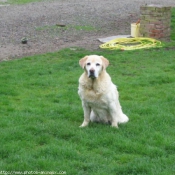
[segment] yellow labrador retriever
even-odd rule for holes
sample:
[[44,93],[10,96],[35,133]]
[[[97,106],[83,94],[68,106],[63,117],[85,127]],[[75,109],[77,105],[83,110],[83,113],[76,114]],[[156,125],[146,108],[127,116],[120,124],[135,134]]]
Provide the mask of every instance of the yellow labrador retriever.
[[90,121],[95,122],[111,123],[112,126],[117,128],[119,123],[125,123],[129,121],[128,117],[122,112],[122,109],[119,102],[119,95],[116,86],[113,84],[109,75],[106,71],[106,67],[109,65],[109,61],[105,58],[103,56],[91,55],[90,56],[86,56],[79,61],[80,66],[84,69],[84,73],[80,76],[79,80],[79,84],[78,93],[82,101],[82,104],[84,112],[84,120],[81,126],[79,127],[84,127],[88,125]]

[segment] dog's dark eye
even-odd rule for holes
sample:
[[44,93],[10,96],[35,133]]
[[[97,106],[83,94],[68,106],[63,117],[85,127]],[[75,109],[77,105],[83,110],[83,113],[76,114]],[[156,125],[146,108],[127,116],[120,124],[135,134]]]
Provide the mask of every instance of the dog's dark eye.
[[89,63],[87,63],[87,65],[92,65]]
[[98,64],[97,62],[96,66],[100,66],[99,62]]

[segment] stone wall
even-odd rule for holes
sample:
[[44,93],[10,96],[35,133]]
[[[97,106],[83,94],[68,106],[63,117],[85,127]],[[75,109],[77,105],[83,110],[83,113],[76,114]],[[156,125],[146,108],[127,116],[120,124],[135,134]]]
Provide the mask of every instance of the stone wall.
[[171,29],[170,31],[171,19],[171,7],[166,7],[159,5],[147,5],[145,6],[141,6],[140,9],[141,16],[140,17],[140,37],[145,37],[154,38],[163,41],[170,41],[170,37]]

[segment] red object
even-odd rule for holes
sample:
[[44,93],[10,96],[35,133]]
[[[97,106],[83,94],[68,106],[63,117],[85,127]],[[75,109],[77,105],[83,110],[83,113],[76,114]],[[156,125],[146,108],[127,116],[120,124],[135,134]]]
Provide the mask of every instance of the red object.
[[136,23],[136,25],[140,23],[140,18]]

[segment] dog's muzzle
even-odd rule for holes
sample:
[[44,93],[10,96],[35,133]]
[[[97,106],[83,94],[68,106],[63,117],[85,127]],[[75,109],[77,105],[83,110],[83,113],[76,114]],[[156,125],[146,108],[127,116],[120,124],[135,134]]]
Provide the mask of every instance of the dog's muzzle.
[[94,69],[90,69],[89,74],[89,78],[96,78],[95,75],[95,70]]

